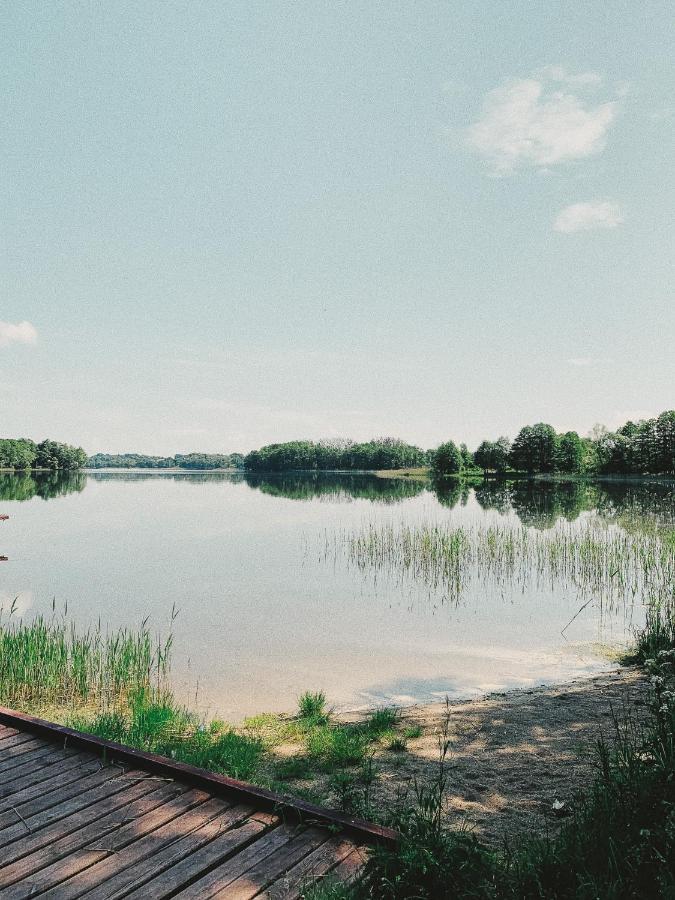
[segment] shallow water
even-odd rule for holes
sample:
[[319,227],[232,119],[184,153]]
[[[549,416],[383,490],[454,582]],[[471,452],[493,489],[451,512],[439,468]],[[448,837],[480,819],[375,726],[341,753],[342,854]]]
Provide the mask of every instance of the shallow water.
[[357,569],[342,553],[326,553],[338,536],[371,524],[437,522],[458,525],[501,523],[547,530],[563,519],[583,524],[596,518],[624,525],[651,519],[672,526],[675,516],[674,486],[654,484],[559,485],[524,482],[436,492],[423,482],[377,479],[368,475],[249,478],[216,474],[130,473],[81,474],[69,479],[0,475],[0,512],[11,515],[0,527],[0,552],[10,558],[0,566],[0,601],[6,610],[17,597],[17,612],[25,616],[51,611],[53,601],[79,624],[137,625],[148,615],[152,625],[166,634],[174,604],[180,612],[174,624],[173,680],[179,695],[204,711],[235,721],[256,712],[292,710],[301,691],[323,689],[336,707],[424,701],[571,679],[609,666],[599,645],[621,646],[644,613],[638,603],[601,604],[597,597],[579,612],[587,598],[558,581],[484,584],[474,581],[453,601],[413,579]]

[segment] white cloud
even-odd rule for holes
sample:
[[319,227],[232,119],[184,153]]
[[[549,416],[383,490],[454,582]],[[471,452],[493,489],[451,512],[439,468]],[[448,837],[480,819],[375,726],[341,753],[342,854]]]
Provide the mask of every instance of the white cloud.
[[581,231],[586,231],[598,228],[615,228],[624,221],[619,205],[614,202],[600,201],[598,202],[582,202],[569,205],[560,212],[553,223],[553,230],[563,233],[571,233]]
[[562,68],[545,69],[532,78],[514,80],[489,92],[485,99],[481,118],[468,131],[468,143],[490,161],[497,173],[506,174],[521,166],[547,167],[597,154],[605,148],[607,131],[616,114],[617,104],[616,100],[592,105],[577,94],[560,89],[561,83],[583,89],[596,86],[602,79],[595,73],[570,76]]
[[24,321],[16,324],[2,321],[0,321],[0,347],[5,347],[13,343],[34,344],[37,340],[37,332],[35,328],[31,323]]

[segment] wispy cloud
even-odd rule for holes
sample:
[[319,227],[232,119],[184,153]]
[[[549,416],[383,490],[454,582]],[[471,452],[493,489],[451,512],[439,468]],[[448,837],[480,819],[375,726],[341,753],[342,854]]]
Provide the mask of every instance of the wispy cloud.
[[563,233],[571,233],[601,228],[615,228],[624,221],[619,205],[615,202],[605,201],[583,202],[572,204],[562,209],[552,224],[554,230]]
[[489,92],[485,98],[481,117],[468,131],[468,143],[488,160],[497,174],[507,174],[520,167],[530,166],[543,168],[597,154],[605,148],[608,129],[616,115],[617,101],[613,100],[593,105],[580,96],[579,90],[596,87],[602,82],[601,76],[592,72],[572,76],[560,67],[543,69],[530,78],[513,80]]
[[582,73],[571,73],[561,66],[547,66],[540,70],[536,75],[552,81],[571,85],[580,86],[599,85],[604,81],[603,76],[599,73],[590,71]]
[[37,340],[37,332],[34,326],[30,322],[26,321],[15,323],[0,321],[0,347],[6,347],[13,343],[31,344],[35,344]]

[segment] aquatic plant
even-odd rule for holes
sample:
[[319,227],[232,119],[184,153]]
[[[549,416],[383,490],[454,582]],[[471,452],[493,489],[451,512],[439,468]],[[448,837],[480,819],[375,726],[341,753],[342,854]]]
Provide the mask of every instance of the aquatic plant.
[[115,706],[131,692],[159,685],[166,675],[171,645],[171,634],[164,642],[151,636],[146,620],[135,632],[124,628],[114,632],[104,632],[100,625],[80,632],[64,617],[54,616],[50,618],[39,616],[29,622],[13,619],[14,607],[4,617],[0,609],[0,703],[25,710],[37,710],[52,706],[73,707],[89,706],[104,710]]
[[456,601],[474,580],[482,585],[514,583],[521,586],[534,581],[538,586],[561,584],[583,594],[591,594],[601,600],[630,600],[646,596],[661,596],[675,581],[675,544],[657,530],[629,531],[589,518],[581,524],[562,522],[546,532],[505,524],[465,526],[452,526],[441,523],[423,523],[418,525],[369,523],[352,532],[337,532],[326,537],[324,558],[346,554],[348,562],[363,572],[382,573],[399,580],[406,578],[416,580]]

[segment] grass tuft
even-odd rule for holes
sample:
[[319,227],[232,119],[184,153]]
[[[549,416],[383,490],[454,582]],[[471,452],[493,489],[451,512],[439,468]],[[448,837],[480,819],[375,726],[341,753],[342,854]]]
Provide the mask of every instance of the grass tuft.
[[329,715],[326,706],[326,694],[322,691],[317,692],[304,692],[298,699],[298,717],[305,722],[313,724],[321,724],[328,721]]

